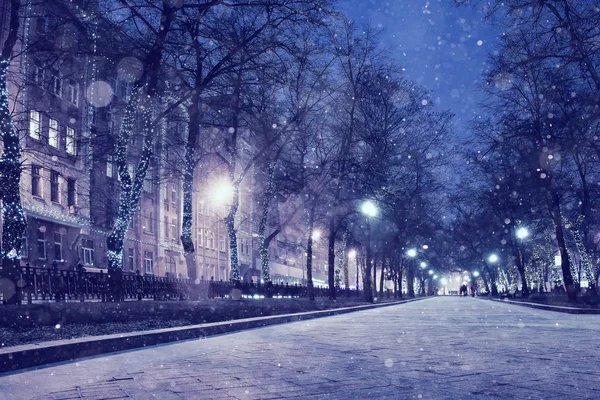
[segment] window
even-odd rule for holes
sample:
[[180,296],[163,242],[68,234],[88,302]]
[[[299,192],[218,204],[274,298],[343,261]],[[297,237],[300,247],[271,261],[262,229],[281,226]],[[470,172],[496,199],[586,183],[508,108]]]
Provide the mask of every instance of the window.
[[49,145],[55,148],[59,148],[59,132],[58,121],[53,119],[49,119],[49,132],[48,141]]
[[153,274],[153,253],[150,251],[144,251],[144,272],[148,274]]
[[32,183],[31,181],[32,189],[32,194],[33,196],[42,197],[41,182],[41,167],[36,165],[31,165],[32,171]]
[[204,247],[203,236],[203,229],[199,229],[198,234],[198,245]]
[[152,179],[151,174],[147,172],[146,176],[145,176],[143,184],[143,188],[144,192],[148,193],[152,193]]
[[40,138],[40,125],[41,117],[40,112],[35,110],[30,110],[30,114],[29,135],[33,138],[39,140]]
[[220,251],[223,252],[225,251],[225,236],[223,235],[221,235],[219,239],[219,243]]
[[128,248],[127,257],[128,255],[127,266],[130,271],[132,271],[134,270],[134,249],[132,248]]
[[167,256],[166,259],[166,272],[167,272],[176,276],[176,263],[174,258],[170,256]]
[[51,201],[53,202],[60,203],[60,194],[59,173],[55,171],[51,171],[51,182],[50,193]]
[[166,217],[164,218],[165,234],[165,238],[169,239],[169,228],[168,217]]
[[112,178],[113,176],[113,158],[112,156],[108,156],[106,164],[106,176]]
[[44,78],[45,72],[44,68],[38,65],[34,65],[33,67],[32,76],[33,82],[37,85],[41,87],[44,85]]
[[47,259],[46,246],[46,232],[45,227],[39,227],[41,228],[37,230],[37,244],[38,258],[43,260]]
[[68,179],[67,182],[68,189],[67,206],[75,206],[76,202],[76,183],[75,179]]
[[215,249],[215,243],[214,232],[209,231],[208,234],[207,242],[207,247],[211,249]]
[[21,258],[28,258],[28,247],[27,238],[25,235],[23,238],[22,236],[21,248],[19,253],[20,253]]
[[172,238],[175,242],[177,238],[178,237],[177,226],[177,221],[176,219],[172,219],[171,228]]
[[82,257],[84,264],[84,265],[93,266],[94,264],[94,243],[92,240],[88,239],[82,239]]
[[149,211],[145,211],[147,212],[144,212],[144,216],[143,229],[145,233],[152,233],[153,231],[152,225],[153,225],[152,221],[153,217],[153,213]]
[[55,232],[54,235],[54,259],[58,261],[62,261],[64,260],[63,255],[63,235],[59,232]]
[[52,71],[52,74],[50,84],[50,91],[55,95],[59,97],[61,97],[62,93],[62,81],[60,77],[60,75],[58,71]]
[[178,203],[177,202],[177,185],[174,183],[172,183],[171,186],[171,202],[174,204]]
[[43,34],[46,33],[47,29],[47,18],[45,9],[42,9],[42,10],[36,20],[36,29],[37,33]]
[[70,127],[66,127],[66,152],[71,155],[75,155],[76,153],[75,139],[76,133],[74,129]]
[[79,90],[78,86],[77,84],[73,82],[69,82],[66,89],[67,101],[68,101],[75,106],[78,106]]
[[127,101],[129,96],[129,86],[127,81],[122,79],[119,83],[119,90],[118,95],[123,101]]

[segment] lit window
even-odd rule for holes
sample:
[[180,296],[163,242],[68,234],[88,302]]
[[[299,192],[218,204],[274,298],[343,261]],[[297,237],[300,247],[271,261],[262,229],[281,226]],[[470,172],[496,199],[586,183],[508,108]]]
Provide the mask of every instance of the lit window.
[[77,83],[71,82],[67,85],[67,101],[68,101],[75,106],[78,106],[79,91]]
[[49,138],[48,136],[49,145],[53,147],[58,148],[59,146],[59,132],[58,121],[53,119],[49,119]]
[[63,235],[59,232],[55,232],[54,235],[54,259],[58,261],[62,261],[64,259],[63,256]]
[[144,213],[144,219],[143,223],[144,223],[143,229],[145,233],[152,233],[153,231],[153,213],[148,211]]
[[153,274],[153,253],[150,251],[144,251],[144,272],[148,274]]
[[67,127],[66,130],[66,152],[71,155],[75,155],[76,153],[75,139],[76,135],[75,129],[71,128],[72,127]]
[[35,110],[31,110],[30,113],[30,118],[29,133],[32,138],[40,140],[40,123],[41,117],[40,112]]
[[165,236],[165,238],[169,239],[169,228],[168,217],[164,217]]
[[203,236],[203,229],[199,229],[198,234],[198,245],[204,247]]
[[225,236],[221,235],[219,241],[219,243],[220,251],[223,252],[225,251]]
[[93,266],[94,264],[94,243],[92,240],[88,239],[82,239],[82,246],[81,244],[82,252],[82,260],[83,258],[84,265]]
[[113,157],[111,156],[110,155],[107,159],[106,168],[106,176],[112,178],[113,176]]
[[127,264],[130,271],[133,271],[134,269],[134,249],[132,248],[128,248],[128,264]]
[[46,233],[45,229],[38,229],[37,232],[37,244],[38,258],[41,259],[47,259],[46,246]]
[[172,218],[171,229],[172,235],[172,239],[176,241],[177,237],[178,237],[177,226],[177,220],[173,219]]
[[168,274],[176,275],[176,262],[174,258],[170,256],[167,256],[166,259],[166,272],[170,273]]

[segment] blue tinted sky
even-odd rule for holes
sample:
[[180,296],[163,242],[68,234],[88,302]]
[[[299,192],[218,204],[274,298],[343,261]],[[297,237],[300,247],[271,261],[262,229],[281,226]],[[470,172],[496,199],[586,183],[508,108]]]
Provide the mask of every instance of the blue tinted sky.
[[488,22],[482,20],[483,14],[469,7],[455,7],[450,0],[340,0],[340,6],[345,9],[350,17],[360,23],[369,23],[384,30],[382,38],[384,46],[393,48],[393,56],[406,71],[407,77],[418,82],[429,90],[433,101],[441,108],[450,109],[456,114],[455,126],[459,136],[464,136],[470,120],[480,112],[477,104],[483,97],[477,90],[488,54],[494,52],[496,45],[496,33]]

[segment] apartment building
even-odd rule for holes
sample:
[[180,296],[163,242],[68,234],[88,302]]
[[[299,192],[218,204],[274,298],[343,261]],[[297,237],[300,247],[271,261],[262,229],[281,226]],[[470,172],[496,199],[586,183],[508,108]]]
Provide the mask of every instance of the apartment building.
[[[118,211],[119,179],[113,158],[115,133],[119,130],[124,108],[129,100],[136,65],[135,48],[120,54],[96,53],[94,49],[107,44],[128,47],[124,38],[108,36],[114,31],[107,28],[108,21],[96,21],[94,26],[83,25],[85,11],[81,2],[56,0],[37,3],[26,9],[26,20],[21,25],[20,38],[10,70],[9,89],[15,124],[20,135],[23,148],[22,200],[28,224],[21,252],[21,263],[35,267],[73,269],[80,263],[89,271],[99,271],[106,268],[106,239],[114,223]],[[230,280],[230,241],[224,220],[227,212],[227,172],[216,158],[208,158],[198,165],[194,190],[195,271],[189,271],[180,242],[183,192],[181,173],[170,165],[181,164],[187,126],[185,108],[174,112],[157,127],[156,162],[148,171],[141,200],[129,227],[123,253],[123,268],[126,272],[152,275],[222,280]],[[252,170],[242,182],[240,190],[240,203],[235,222],[240,270],[243,280],[259,281],[262,277],[256,239],[259,190],[260,183]],[[306,227],[299,216],[271,244],[271,267],[274,280],[292,283],[305,283],[305,245]],[[315,247],[314,271],[315,285],[326,283],[327,248],[317,243]],[[139,159],[142,139],[133,135],[131,139],[129,171],[133,172]],[[252,147],[241,134],[241,158],[250,158]],[[1,39],[5,37],[6,5],[0,7]],[[180,138],[179,144],[173,142],[173,138]]]

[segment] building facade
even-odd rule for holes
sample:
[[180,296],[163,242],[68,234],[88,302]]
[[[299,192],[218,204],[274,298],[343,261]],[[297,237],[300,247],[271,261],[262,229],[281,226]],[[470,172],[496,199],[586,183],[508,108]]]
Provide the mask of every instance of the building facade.
[[[106,239],[117,216],[119,180],[113,158],[115,134],[119,128],[123,110],[129,99],[136,61],[134,48],[127,57],[101,54],[94,49],[118,42],[123,38],[105,36],[112,30],[102,27],[107,21],[96,21],[93,26],[84,25],[85,11],[72,1],[42,1],[28,7],[15,53],[21,54],[12,60],[9,79],[9,90],[15,125],[20,135],[23,151],[22,200],[28,223],[21,252],[21,264],[45,268],[73,269],[80,264],[90,271],[106,269]],[[140,202],[129,228],[123,251],[123,269],[127,272],[161,276],[188,277],[189,273],[181,241],[183,187],[180,173],[169,167],[177,156],[171,138],[179,136],[183,144],[186,136],[186,118],[184,110],[172,113],[157,129],[156,162],[148,171]],[[194,188],[195,276],[200,279],[230,280],[230,254],[228,233],[224,221],[228,209],[222,191],[227,175],[217,160],[209,158],[198,166]],[[256,233],[260,213],[256,174],[252,172],[242,181],[236,222],[239,264],[243,280],[262,280]],[[275,282],[306,283],[306,228],[299,216],[284,228],[270,246],[271,273]],[[326,285],[327,248],[316,241],[313,265],[314,282],[316,286]],[[140,138],[131,137],[130,168],[132,173],[139,159]],[[0,8],[1,40],[6,34],[7,4]],[[241,147],[242,154],[251,154],[251,145],[244,141]],[[273,208],[273,215],[279,214],[278,205]]]

